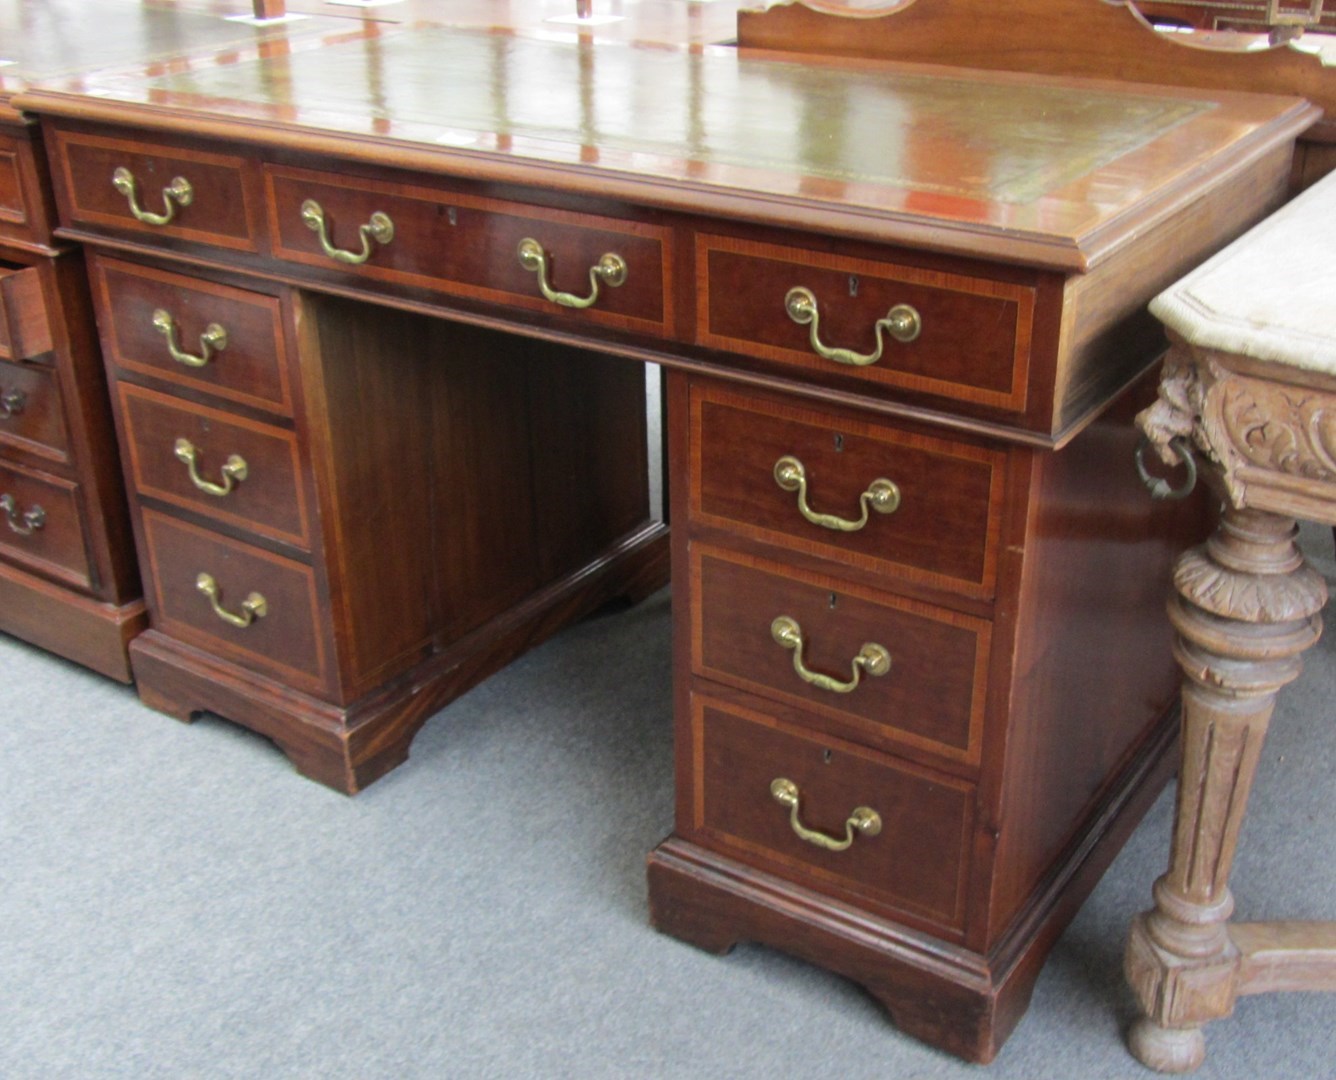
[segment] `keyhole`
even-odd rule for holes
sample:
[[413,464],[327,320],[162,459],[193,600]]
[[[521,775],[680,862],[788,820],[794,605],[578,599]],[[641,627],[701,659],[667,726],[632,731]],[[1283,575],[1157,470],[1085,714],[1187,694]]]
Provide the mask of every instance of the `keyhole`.
[[834,610],[837,606],[837,602],[838,598],[836,593],[832,592],[829,594],[828,605],[830,610]]
[[844,448],[844,437],[840,434],[834,434],[834,447],[837,452],[842,452]]
[[824,749],[822,757],[824,764],[829,764],[832,762],[833,754],[830,749]]
[[457,225],[457,211],[455,207],[449,207],[447,211],[448,224],[453,227]]
[[848,281],[849,296],[853,297],[857,297],[859,289],[860,282],[857,275],[850,275]]

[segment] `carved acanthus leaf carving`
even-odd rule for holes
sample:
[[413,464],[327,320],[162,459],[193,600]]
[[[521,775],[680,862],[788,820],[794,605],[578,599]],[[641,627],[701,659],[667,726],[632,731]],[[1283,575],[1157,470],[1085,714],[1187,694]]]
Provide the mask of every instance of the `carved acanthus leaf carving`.
[[1250,574],[1229,569],[1212,560],[1203,548],[1184,553],[1174,569],[1174,586],[1182,597],[1210,613],[1250,623],[1277,624],[1308,618],[1323,608],[1327,594],[1325,581],[1319,573],[1306,564],[1288,574]]
[[[1229,373],[1210,389],[1211,406],[1203,418],[1220,458],[1229,466],[1226,449],[1256,467],[1323,482],[1336,479],[1336,398],[1326,393],[1301,387],[1289,386]],[[1215,423],[1221,425],[1221,431],[1210,430]]]

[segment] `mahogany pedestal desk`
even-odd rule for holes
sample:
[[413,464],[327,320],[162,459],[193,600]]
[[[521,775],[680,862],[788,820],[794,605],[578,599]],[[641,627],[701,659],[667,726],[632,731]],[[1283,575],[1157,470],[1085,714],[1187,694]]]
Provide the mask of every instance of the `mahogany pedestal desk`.
[[[1131,466],[1134,412],[1149,400],[1163,336],[1145,301],[1278,205],[1285,195],[1295,138],[1316,116],[1302,100],[696,47],[593,42],[578,33],[471,32],[426,26],[302,37],[229,56],[83,74],[24,94],[50,145],[62,236],[87,245],[153,623],[131,649],[145,698],[181,713],[203,706],[264,731],[310,766],[340,736],[371,730],[371,763],[407,751],[415,692],[487,659],[469,627],[518,614],[517,637],[548,624],[524,607],[536,584],[620,565],[602,594],[654,580],[663,526],[643,520],[642,360],[667,368],[678,800],[674,833],[649,858],[654,925],[712,950],[753,938],[851,975],[885,1003],[898,1025],[965,1058],[990,1060],[1023,1011],[1043,957],[1172,769],[1177,689],[1159,602],[1172,553],[1203,535],[1202,504],[1152,505]],[[219,494],[194,494],[178,439]]]
[[[1126,955],[1126,972],[1144,1014],[1129,1037],[1136,1057],[1160,1071],[1190,1071],[1204,1060],[1203,1024],[1231,1013],[1237,995],[1281,990],[1336,989],[1336,923],[1231,923],[1230,871],[1254,775],[1278,690],[1300,675],[1300,655],[1318,639],[1327,584],[1305,561],[1295,542],[1297,518],[1336,524],[1336,176],[1332,174],[1156,299],[1151,308],[1169,327],[1175,344],[1165,366],[1159,400],[1138,421],[1161,456],[1172,464],[1192,464],[1193,449],[1202,454],[1204,475],[1226,504],[1220,527],[1205,546],[1188,551],[1177,563],[1168,614],[1177,633],[1174,654],[1183,670],[1183,757],[1169,870],[1154,886],[1155,909],[1134,921]],[[1161,496],[1175,490],[1160,480]]]

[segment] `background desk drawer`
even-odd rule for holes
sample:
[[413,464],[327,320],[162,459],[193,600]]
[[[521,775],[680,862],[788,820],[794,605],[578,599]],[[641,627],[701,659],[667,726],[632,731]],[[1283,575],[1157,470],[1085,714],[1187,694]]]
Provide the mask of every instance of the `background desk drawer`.
[[[850,377],[887,388],[923,392],[1015,412],[1024,412],[1035,292],[1029,286],[709,235],[697,237],[699,343],[799,367],[813,376]],[[875,325],[899,305],[908,305],[917,313],[920,329],[913,340],[903,344],[884,332],[881,358],[862,367],[820,357],[811,343],[812,325],[791,319],[786,299],[793,288],[806,289],[814,302],[820,344],[867,356],[876,350]]]
[[228,249],[253,252],[259,250],[258,175],[252,162],[240,156],[210,152],[179,145],[72,131],[55,126],[51,143],[54,179],[63,222],[68,225],[112,229],[190,240]]
[[65,583],[87,588],[91,586],[91,568],[85,540],[78,486],[72,482],[26,469],[11,463],[0,461],[0,556]]
[[[692,386],[690,433],[693,468],[690,506],[691,520],[850,565],[947,588],[970,596],[989,597],[994,591],[1006,453],[761,398],[736,394],[717,384],[696,383]],[[875,481],[891,481],[899,499],[892,512],[864,511],[864,493],[873,490]],[[813,515],[826,514],[856,525],[865,512],[866,523],[850,532],[811,521],[803,515],[803,503]],[[789,480],[781,486],[776,471],[782,461]],[[792,484],[800,470],[802,487]]]
[[[136,493],[195,511],[245,531],[309,549],[309,525],[305,498],[299,478],[300,463],[296,436],[289,431],[184,402],[126,383],[119,383],[118,390],[125,444]],[[208,490],[193,481],[196,476]]]
[[[108,359],[120,368],[179,386],[200,390],[229,401],[287,415],[292,414],[292,396],[286,364],[280,301],[274,297],[148,267],[92,255],[90,261],[104,351]],[[173,347],[188,359],[173,358]]]
[[0,360],[24,361],[50,351],[53,347],[50,325],[42,291],[40,275],[37,267],[19,268],[0,263]]
[[893,750],[909,745],[957,762],[977,765],[985,706],[990,623],[924,604],[845,586],[838,579],[796,574],[784,566],[693,543],[691,561],[694,589],[693,670],[699,675],[770,697],[777,697],[818,713],[861,741]]
[[[300,263],[352,272],[365,277],[550,312],[556,315],[666,336],[671,318],[669,231],[651,225],[366,179],[345,179],[318,172],[268,166],[275,254]],[[620,285],[601,278],[594,303],[579,310],[543,298],[537,273],[521,263],[518,248],[524,239],[531,239],[543,250],[549,288],[586,300],[592,293],[590,270],[609,254],[621,260],[626,271]],[[360,229],[377,213],[385,215],[393,226],[393,237],[382,242],[363,238]],[[302,209],[312,202],[319,206],[323,232],[312,228]],[[340,260],[322,250],[322,234],[331,247],[348,253],[360,261]]]
[[[222,537],[146,508],[142,512],[145,565],[150,606],[155,628],[256,671],[275,676],[296,687],[315,690],[325,687],[327,668],[327,646],[322,634],[314,571],[302,564]],[[208,574],[216,587],[217,611],[213,601],[200,587],[200,574]],[[252,597],[263,598],[263,614],[247,615],[246,603]],[[233,625],[228,615],[249,625]]]
[[68,460],[68,440],[58,379],[53,369],[40,365],[0,365],[0,446],[24,450],[61,462]]
[[[692,696],[694,832],[712,846],[722,845],[767,869],[811,887],[850,893],[954,929],[962,927],[972,827],[974,787],[899,766],[894,761],[854,745],[812,735],[756,706],[718,701],[698,693]],[[793,824],[794,815],[799,825],[835,840],[853,839],[846,850],[828,850],[798,836]],[[874,811],[880,820],[879,832],[847,830],[846,823],[860,807]],[[775,781],[789,781],[797,795],[797,810],[778,801],[773,793]]]

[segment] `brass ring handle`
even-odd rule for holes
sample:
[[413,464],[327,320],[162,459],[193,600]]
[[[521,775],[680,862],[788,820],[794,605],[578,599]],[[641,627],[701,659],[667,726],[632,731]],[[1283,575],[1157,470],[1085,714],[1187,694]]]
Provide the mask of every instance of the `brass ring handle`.
[[856,833],[869,837],[877,836],[882,830],[882,819],[876,811],[866,806],[856,807],[845,822],[845,834],[843,839],[833,838],[821,832],[807,828],[800,821],[800,794],[797,785],[788,779],[780,777],[773,780],[770,786],[771,796],[778,802],[790,810],[789,822],[793,831],[800,839],[826,850],[837,852],[846,850],[852,845]]
[[136,220],[149,225],[162,226],[171,223],[175,215],[177,206],[186,207],[193,202],[193,187],[184,177],[175,177],[162,191],[165,209],[161,214],[149,212],[139,207],[136,181],[130,170],[122,166],[114,170],[112,181],[114,187],[128,202],[130,211]]
[[902,344],[912,342],[921,332],[921,317],[914,308],[906,304],[895,304],[885,316],[874,324],[876,347],[872,353],[862,354],[843,348],[826,346],[819,340],[819,315],[816,297],[808,288],[798,286],[789,290],[785,298],[785,309],[791,320],[800,325],[810,325],[809,339],[812,350],[823,359],[859,367],[872,365],[882,357],[884,346],[883,331]]
[[525,269],[537,274],[540,293],[548,301],[568,308],[583,309],[590,307],[598,300],[601,283],[615,288],[625,283],[628,275],[628,268],[624,259],[616,253],[604,253],[596,264],[588,268],[591,291],[587,297],[578,297],[572,294],[553,290],[547,280],[548,258],[545,249],[533,238],[525,238],[520,241],[517,252],[520,263]]
[[248,475],[248,464],[239,454],[230,454],[220,469],[223,479],[221,483],[216,483],[202,479],[197,472],[200,452],[187,438],[178,438],[173,446],[176,458],[186,465],[189,477],[194,486],[201,491],[214,496],[222,497],[231,493],[236,483],[245,480]]
[[20,535],[29,535],[45,527],[46,513],[41,506],[35,505],[21,515],[18,510],[17,503],[11,494],[6,493],[0,496],[0,509],[5,515],[8,526],[12,531]]
[[783,491],[797,491],[798,510],[807,521],[831,530],[849,532],[859,531],[868,524],[870,508],[884,514],[894,513],[900,505],[901,495],[898,485],[886,478],[876,478],[859,497],[861,516],[856,521],[812,510],[807,499],[807,484],[805,468],[800,460],[787,454],[776,461],[773,471],[775,482]]
[[195,355],[182,351],[176,340],[176,325],[170,313],[162,309],[155,309],[152,315],[152,326],[165,336],[170,357],[182,365],[193,368],[202,368],[209,362],[214,353],[226,349],[228,342],[228,332],[218,323],[209,323],[200,337],[200,355]]
[[196,588],[207,597],[215,614],[226,623],[235,627],[244,629],[250,626],[254,620],[267,616],[267,602],[264,596],[256,592],[251,592],[241,604],[242,614],[235,614],[224,609],[220,602],[220,589],[215,579],[207,573],[200,573],[196,580]]
[[1175,501],[1185,499],[1195,488],[1198,477],[1198,470],[1192,446],[1188,440],[1180,436],[1171,439],[1169,445],[1177,455],[1186,472],[1181,486],[1173,488],[1166,479],[1153,477],[1145,467],[1145,453],[1152,443],[1144,434],[1135,449],[1134,462],[1139,478],[1154,500]]
[[794,670],[803,681],[818,688],[835,693],[849,693],[858,687],[863,671],[872,676],[883,676],[889,672],[892,661],[889,651],[881,644],[866,642],[851,662],[852,678],[846,682],[809,670],[805,665],[803,657],[804,641],[799,623],[789,616],[783,615],[772,620],[771,633],[776,643],[794,652],[793,663]]
[[21,391],[15,390],[0,394],[0,419],[9,419],[23,412],[27,401],[26,395]]
[[353,252],[335,247],[329,238],[323,208],[314,199],[307,199],[302,204],[300,210],[303,223],[317,235],[323,252],[332,259],[345,264],[358,265],[365,263],[373,252],[372,242],[382,245],[388,245],[394,238],[395,228],[389,216],[381,211],[373,212],[367,223],[359,226],[358,231],[361,242],[361,252]]

